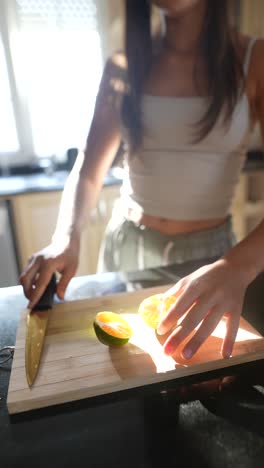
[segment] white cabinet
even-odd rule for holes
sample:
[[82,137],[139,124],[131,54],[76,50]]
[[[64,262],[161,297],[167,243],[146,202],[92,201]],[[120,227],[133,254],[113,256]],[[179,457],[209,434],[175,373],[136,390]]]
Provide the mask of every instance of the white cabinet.
[[28,260],[33,253],[48,245],[55,228],[60,201],[61,192],[57,192],[33,193],[25,194],[14,196],[11,201],[15,227],[16,245],[17,245],[20,267],[22,270],[27,265]]
[[251,35],[257,37],[263,37],[264,33],[264,20],[263,22],[264,14],[264,4],[263,0],[240,0],[240,28],[243,33]]
[[[11,201],[12,205],[16,236],[16,240],[21,270],[25,267],[31,255],[49,244],[56,225],[57,218],[61,196],[61,192],[57,192],[33,193],[14,196]],[[90,221],[82,236],[79,267],[76,276],[91,274],[96,272],[97,263],[100,245],[102,240],[105,228],[110,218],[113,205],[119,194],[119,186],[109,186],[103,188],[96,208],[91,215]]]
[[237,239],[241,240],[247,235],[246,218],[245,210],[248,194],[248,178],[245,173],[241,174],[238,185],[237,185],[233,201],[231,210],[233,225],[233,229]]
[[237,185],[235,196],[233,201],[231,213],[232,213],[234,231],[238,240],[242,240],[247,235],[264,219],[264,171],[259,170],[241,174],[238,186]]

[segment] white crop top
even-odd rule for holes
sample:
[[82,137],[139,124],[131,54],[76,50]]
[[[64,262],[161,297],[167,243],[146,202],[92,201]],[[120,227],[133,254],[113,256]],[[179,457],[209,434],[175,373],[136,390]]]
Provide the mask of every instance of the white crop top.
[[[206,137],[200,143],[192,144],[193,134],[193,125],[200,119],[204,112],[206,97],[163,97],[147,95],[142,96],[142,122],[144,130],[143,142],[139,152],[126,160],[125,167],[125,175],[121,191],[121,199],[127,206],[134,207],[148,215],[177,220],[195,220],[210,219],[226,217],[229,213],[232,200],[240,172],[243,166],[252,128],[248,98],[244,92],[235,109],[229,129],[224,128],[222,117]],[[244,63],[244,73],[247,74],[252,48],[256,39],[252,39],[249,44]]]

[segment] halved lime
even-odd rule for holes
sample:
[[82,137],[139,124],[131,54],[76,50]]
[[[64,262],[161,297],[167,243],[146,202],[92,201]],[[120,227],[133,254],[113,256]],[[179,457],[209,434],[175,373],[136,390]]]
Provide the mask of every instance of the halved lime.
[[97,313],[94,322],[94,329],[97,336],[100,342],[108,346],[111,345],[116,345],[118,346],[126,344],[132,336],[132,330],[127,321],[122,317],[119,314],[107,311]]

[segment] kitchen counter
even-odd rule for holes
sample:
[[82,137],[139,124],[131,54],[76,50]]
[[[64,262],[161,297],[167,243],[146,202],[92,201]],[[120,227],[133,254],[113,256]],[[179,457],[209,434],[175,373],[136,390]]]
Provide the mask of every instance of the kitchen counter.
[[[68,176],[70,172],[64,171],[55,171],[53,175],[39,174],[0,177],[0,197],[5,198],[20,194],[39,192],[62,191]],[[122,170],[119,168],[112,168],[104,178],[104,186],[119,185],[121,184]]]
[[[164,388],[151,386],[141,391],[133,390],[125,393],[101,397],[24,414],[10,418],[5,407],[10,368],[7,364],[0,369],[0,461],[2,468],[14,468],[24,466],[67,468],[86,466],[90,468],[121,467],[129,468],[158,467],[163,466],[229,468],[236,466],[248,468],[262,468],[264,453],[264,395],[263,360],[253,365],[244,365],[240,370],[229,368],[229,379],[212,374],[203,377],[205,383],[183,383]],[[174,266],[127,274],[109,273],[73,279],[67,291],[67,299],[72,300],[103,295],[174,282],[199,266],[199,263],[191,263],[182,267]],[[0,290],[0,346],[14,344],[17,325],[21,310],[27,303],[20,286]],[[263,305],[264,301],[264,275],[260,275],[249,288],[245,300],[243,314],[260,332],[264,333]]]
[[[68,171],[56,171],[51,175],[46,175],[45,173],[39,174],[34,174],[0,177],[0,197],[9,197],[20,194],[38,192],[62,191],[69,173]],[[249,154],[243,170],[244,172],[263,171],[264,169],[264,153],[261,151],[251,151]],[[122,181],[122,168],[118,167],[112,167],[104,179],[104,186],[120,185]]]

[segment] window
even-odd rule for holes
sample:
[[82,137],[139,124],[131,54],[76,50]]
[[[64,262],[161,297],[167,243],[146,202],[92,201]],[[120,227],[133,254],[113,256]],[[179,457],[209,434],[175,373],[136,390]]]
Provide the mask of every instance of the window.
[[15,152],[19,150],[19,146],[15,122],[14,114],[13,109],[13,105],[8,77],[5,54],[2,41],[0,38],[0,84],[1,82],[0,91],[0,100],[1,104],[0,109],[0,152],[2,153]]
[[[5,5],[4,18],[6,23],[7,39],[10,45],[15,84],[14,93],[16,99],[11,100],[10,93],[4,92],[9,98],[9,132],[6,132],[4,150],[17,151],[17,158],[10,154],[10,164],[25,158],[29,161],[37,157],[49,157],[54,155],[58,158],[63,158],[68,148],[73,147],[83,148],[92,118],[97,90],[102,71],[102,58],[100,40],[98,31],[96,6],[94,0],[2,0]],[[15,138],[14,116],[11,124],[11,116],[15,114],[19,135]]]

